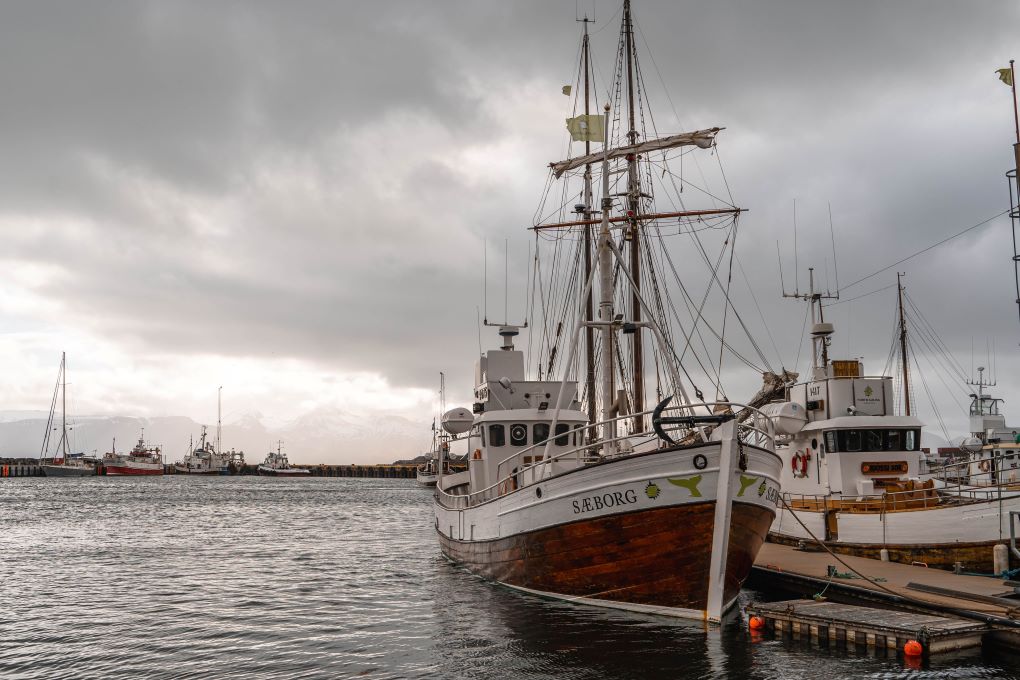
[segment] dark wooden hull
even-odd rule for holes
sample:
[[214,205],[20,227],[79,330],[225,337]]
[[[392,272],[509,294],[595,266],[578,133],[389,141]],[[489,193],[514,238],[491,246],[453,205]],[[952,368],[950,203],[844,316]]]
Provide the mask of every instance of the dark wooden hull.
[[[559,597],[595,599],[611,606],[663,607],[704,612],[707,606],[715,501],[636,511],[575,522],[495,540],[483,541],[457,541],[439,533],[443,552],[449,558],[483,577],[506,584]],[[724,591],[726,603],[733,600],[747,577],[775,515],[765,507],[734,502]]]
[[[990,573],[993,569],[993,548],[996,544],[1004,541],[994,541],[963,543],[938,543],[917,545],[897,544],[863,544],[826,541],[824,545],[836,553],[880,560],[883,547],[889,550],[889,561],[908,564],[920,563],[932,568],[952,570],[956,562],[962,563],[964,571]],[[779,544],[796,546],[801,542],[798,538],[769,533],[768,540]],[[806,539],[807,550],[824,550],[812,541]],[[1015,558],[1011,558],[1011,566],[1015,566],[1016,562]]]

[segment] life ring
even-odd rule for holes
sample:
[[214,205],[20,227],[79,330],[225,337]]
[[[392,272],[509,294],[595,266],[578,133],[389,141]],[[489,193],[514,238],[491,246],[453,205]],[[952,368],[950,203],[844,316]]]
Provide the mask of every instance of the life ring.
[[791,460],[791,466],[794,477],[801,478],[807,477],[808,471],[808,462],[810,458],[810,452],[806,451],[804,452],[798,451]]
[[481,449],[475,449],[473,452],[472,459],[475,460],[481,460],[482,456],[482,454]]
[[981,460],[978,465],[979,465],[979,469],[983,472],[988,472],[990,469],[990,460]]

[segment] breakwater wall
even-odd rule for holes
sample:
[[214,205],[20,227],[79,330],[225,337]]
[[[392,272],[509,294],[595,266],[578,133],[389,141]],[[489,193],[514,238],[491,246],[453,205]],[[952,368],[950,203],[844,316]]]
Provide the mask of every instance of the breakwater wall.
[[[322,464],[318,465],[293,465],[297,467],[309,470],[312,476],[319,477],[393,478],[401,478],[412,479],[416,477],[416,466],[411,464],[399,465],[333,465]],[[0,459],[0,478],[45,477],[41,467],[35,459]],[[233,466],[230,474],[241,475],[258,475],[257,465]],[[176,472],[172,464],[166,464],[164,468],[164,474],[182,474]],[[105,469],[100,464],[97,468],[97,475],[105,475]],[[465,468],[454,467],[453,473]]]

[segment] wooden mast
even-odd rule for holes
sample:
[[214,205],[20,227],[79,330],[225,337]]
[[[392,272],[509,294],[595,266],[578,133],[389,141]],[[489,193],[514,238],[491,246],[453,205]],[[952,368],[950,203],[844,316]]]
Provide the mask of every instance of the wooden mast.
[[909,387],[907,355],[907,332],[904,318],[903,299],[903,288],[901,282],[901,278],[902,274],[898,272],[897,277],[899,318],[900,328],[900,342],[903,386],[904,408],[905,410],[904,415],[911,416],[911,408]]
[[[633,323],[640,324],[641,318],[640,287],[640,233],[637,220],[639,208],[640,187],[636,154],[629,154],[627,158],[628,172],[627,213],[629,225],[628,238],[630,242],[630,270],[634,282],[631,298],[631,314]],[[635,127],[634,58],[633,31],[630,0],[625,0],[623,11],[623,25],[626,56],[628,111],[628,136],[629,144],[636,144],[638,135]],[[633,413],[640,413],[643,409],[644,397],[643,352],[641,330],[632,333],[633,391]],[[644,430],[642,416],[635,416],[634,421],[634,432],[638,433]]]
[[[586,367],[585,390],[587,397],[587,413],[590,424],[596,422],[596,398],[595,387],[596,371],[594,353],[594,329],[590,324],[594,319],[593,294],[590,288],[585,301],[585,319],[588,324],[585,328],[586,354]],[[585,222],[583,244],[584,252],[585,280],[590,279],[592,268],[592,242],[593,238],[592,211],[592,180],[591,163],[586,163],[584,175],[584,205],[583,218]],[[583,20],[584,30],[582,42],[582,55],[584,74],[584,112],[586,121],[590,111],[589,50],[588,19],[587,14]],[[590,136],[585,136],[585,154],[590,156],[591,150]]]

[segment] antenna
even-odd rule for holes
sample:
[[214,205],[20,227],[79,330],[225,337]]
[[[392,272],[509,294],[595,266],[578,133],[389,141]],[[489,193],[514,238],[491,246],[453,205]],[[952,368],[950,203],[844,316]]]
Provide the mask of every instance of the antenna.
[[487,323],[487,239],[483,239],[483,303],[485,311],[485,319]]
[[779,270],[781,283],[781,292],[783,297],[786,297],[785,285],[785,281],[783,273],[782,264],[781,254],[780,249],[780,244],[778,239],[776,243],[777,249],[777,258],[779,266]]
[[583,18],[580,17],[580,12],[579,8],[580,4],[580,0],[575,0],[575,22],[591,23],[595,23],[596,20],[595,15],[595,4],[593,0],[592,4],[592,14],[590,20],[586,10]]
[[840,290],[838,275],[838,268],[833,224],[831,208],[831,201],[828,205],[828,210],[830,226],[830,235],[832,248],[835,282],[836,287],[835,298],[839,300],[839,288]]
[[508,323],[509,319],[508,309],[509,287],[509,241],[508,237],[505,241],[505,297],[504,318],[504,324]]
[[793,222],[794,240],[795,262],[795,295],[799,295],[799,267],[798,250],[797,227],[796,200],[794,197],[793,202]]

